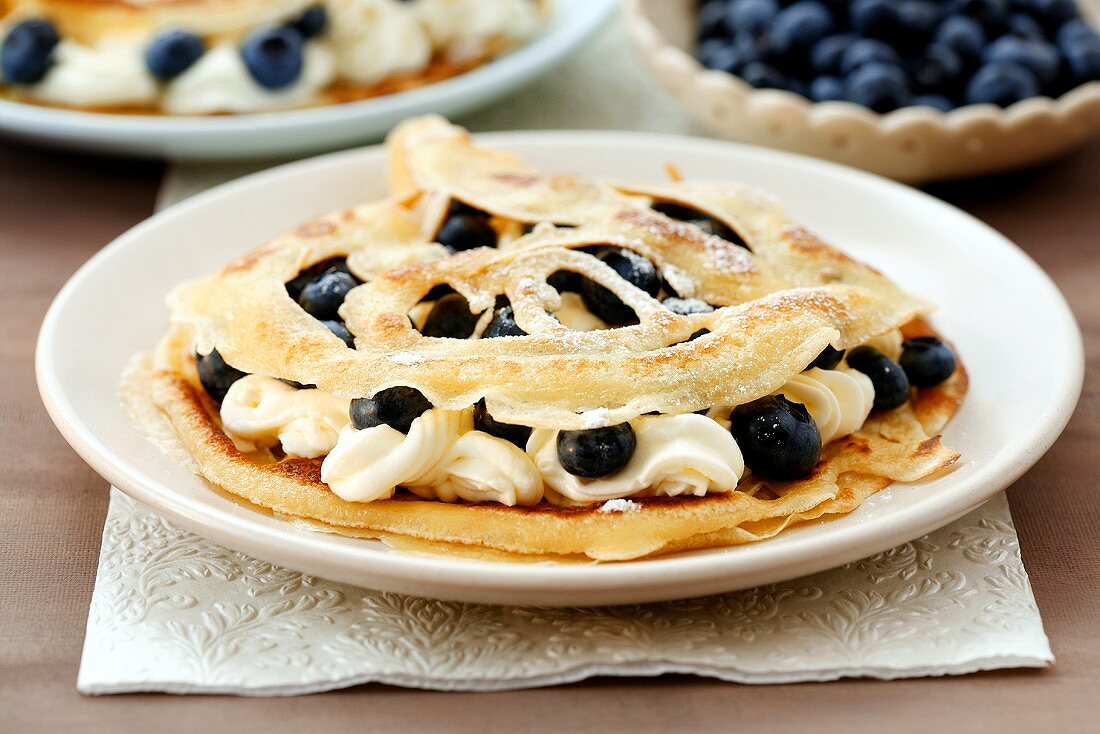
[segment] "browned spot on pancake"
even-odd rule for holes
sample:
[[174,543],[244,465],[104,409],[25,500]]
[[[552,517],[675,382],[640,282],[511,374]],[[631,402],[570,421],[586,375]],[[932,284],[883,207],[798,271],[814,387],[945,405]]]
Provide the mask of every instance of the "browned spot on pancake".
[[940,446],[940,436],[937,435],[923,441],[918,444],[917,448],[912,452],[913,459],[931,456],[935,455]]
[[239,257],[231,262],[223,268],[222,273],[228,273],[244,271],[250,269],[259,262],[263,260],[269,255],[278,251],[279,247],[278,243],[273,242],[252,250]]
[[331,222],[323,220],[314,220],[301,225],[295,230],[295,234],[303,238],[314,238],[332,234],[337,231],[337,227]]
[[536,175],[503,172],[494,174],[490,177],[494,180],[512,185],[518,187],[528,187],[533,186],[540,182],[541,178]]
[[275,469],[283,475],[309,483],[320,483],[321,459],[289,458],[274,465]]

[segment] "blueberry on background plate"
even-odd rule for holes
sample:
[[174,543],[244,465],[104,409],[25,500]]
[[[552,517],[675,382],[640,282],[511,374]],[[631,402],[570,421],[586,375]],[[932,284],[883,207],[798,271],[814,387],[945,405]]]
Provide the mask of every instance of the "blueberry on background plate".
[[840,68],[840,61],[847,48],[859,38],[855,34],[843,33],[829,36],[818,42],[810,52],[810,65],[814,72],[819,75],[835,74]]
[[963,58],[952,48],[946,44],[934,43],[928,45],[923,54],[913,65],[912,73],[915,84],[918,88],[932,93],[955,89],[959,83],[964,70]]
[[768,479],[787,481],[804,478],[812,472],[820,457],[821,437],[816,423],[802,404],[793,402],[781,395],[764,397],[734,409],[730,415],[731,433],[737,442],[746,463],[753,473]]
[[256,82],[267,89],[276,90],[291,86],[302,74],[304,63],[304,39],[298,31],[289,27],[261,28],[247,37],[241,47],[241,56],[247,69]]
[[930,387],[941,383],[950,377],[955,372],[957,365],[956,359],[951,349],[939,339],[932,337],[919,337],[905,341],[899,362],[911,385],[918,387]]
[[510,442],[522,450],[526,448],[527,441],[532,431],[531,427],[500,422],[493,418],[487,409],[484,398],[475,404],[473,420],[475,429]]
[[156,37],[146,49],[144,57],[146,66],[151,74],[158,79],[165,81],[176,78],[192,66],[205,53],[205,44],[202,38],[192,33],[180,30],[170,30]]
[[584,430],[561,431],[558,435],[557,442],[558,457],[563,468],[571,474],[585,478],[594,479],[611,475],[619,471],[628,464],[636,449],[637,443],[636,434],[628,422],[613,426]]
[[1016,0],[1015,4],[1019,6],[1047,28],[1053,30],[1065,23],[1078,17],[1079,9],[1076,0]]
[[986,44],[986,33],[982,25],[973,19],[965,16],[948,16],[939,26],[934,34],[934,40],[953,48],[965,57],[977,60]]
[[426,318],[420,331],[422,335],[429,337],[465,339],[472,335],[480,318],[480,314],[471,313],[467,300],[459,294],[452,293],[438,300]]
[[398,386],[382,390],[371,397],[352,400],[350,407],[350,417],[355,429],[363,429],[385,424],[405,434],[409,432],[412,422],[433,406],[419,390],[405,386]]
[[1036,96],[1040,93],[1040,85],[1034,74],[1027,69],[1016,64],[1004,62],[993,62],[981,67],[968,83],[965,96],[968,104],[992,104],[1002,107],[1007,107],[1016,102]]
[[881,352],[869,346],[860,346],[850,351],[847,356],[848,366],[866,375],[871,380],[875,393],[873,409],[877,411],[894,409],[905,403],[909,396],[910,384],[904,371],[898,364]]
[[1031,71],[1042,85],[1050,85],[1058,78],[1061,62],[1061,58],[1058,49],[1047,41],[1021,38],[1009,35],[1001,37],[988,46],[983,53],[983,61],[987,63],[1006,62],[1017,64]]
[[846,95],[848,100],[866,107],[876,112],[885,113],[906,105],[911,97],[908,81],[904,72],[894,65],[878,62],[865,64],[857,69],[846,80]]
[[1008,0],[951,0],[949,7],[950,12],[969,17],[975,20],[987,28],[995,28],[1003,24],[1007,19],[1009,11],[1009,5]]
[[835,21],[832,15],[824,5],[816,0],[799,0],[780,12],[772,25],[771,34],[778,48],[785,53],[799,52],[807,50],[831,32],[835,26]]
[[787,85],[787,79],[780,71],[773,66],[763,62],[756,61],[746,64],[742,69],[740,75],[742,79],[752,87],[760,89],[785,89]]
[[697,15],[697,36],[704,39],[725,35],[727,28],[727,5],[723,2],[711,2],[701,6]]
[[492,318],[480,338],[495,338],[511,336],[524,336],[528,334],[519,327],[515,320],[513,308],[510,304],[506,303],[495,308]]
[[838,77],[830,76],[821,76],[814,79],[811,83],[808,90],[809,98],[814,102],[837,101],[842,101],[846,99],[845,85]]
[[327,327],[332,333],[344,341],[349,348],[355,349],[354,338],[343,322],[338,320],[322,320],[321,323]]
[[228,365],[215,347],[208,355],[196,354],[196,364],[201,384],[208,395],[218,403],[222,402],[230,387],[238,380],[248,375],[247,374]]
[[304,39],[311,39],[316,37],[323,33],[328,24],[328,14],[324,5],[318,4],[307,9],[291,24],[293,28],[299,32]]
[[1074,82],[1081,83],[1100,79],[1100,39],[1082,36],[1068,41],[1063,45],[1063,54],[1067,68]]
[[306,284],[302,289],[297,299],[300,306],[308,313],[320,320],[338,320],[338,310],[344,301],[348,292],[358,285],[358,281],[347,273],[333,268],[323,273],[314,280]]
[[444,221],[436,237],[436,241],[445,246],[450,252],[458,252],[483,247],[497,247],[497,234],[490,224],[488,216],[479,212],[463,212],[451,215]]
[[892,40],[901,34],[902,30],[899,3],[895,0],[854,0],[850,7],[850,21],[853,28],[864,36],[886,40]]
[[[600,253],[597,257],[610,267],[621,277],[636,287],[654,297],[658,295],[661,284],[660,277],[653,263],[644,257],[630,250],[613,248]],[[617,326],[636,322],[637,317],[634,311],[620,300],[614,293],[594,281],[584,279],[581,288],[581,295],[585,304],[592,313],[610,325]]]
[[900,67],[903,63],[901,58],[895,49],[885,42],[877,39],[859,39],[852,42],[842,53],[839,62],[839,69],[842,75],[848,75],[865,64],[878,62],[885,63]]
[[933,108],[945,113],[955,109],[955,104],[947,97],[943,95],[933,94],[925,94],[923,95],[917,95],[912,98],[911,103],[914,106],[924,106]]
[[11,28],[0,46],[0,70],[8,84],[35,84],[43,79],[53,64],[53,53],[60,40],[60,36],[55,26],[46,19],[31,19],[19,23]]
[[1046,40],[1046,34],[1041,24],[1030,16],[1023,13],[1014,13],[1008,17],[1006,24],[1006,29],[1007,35],[1028,39],[1042,40]]
[[744,32],[754,35],[761,35],[769,31],[780,11],[778,3],[773,0],[734,0],[729,3],[726,19],[727,29],[732,33]]

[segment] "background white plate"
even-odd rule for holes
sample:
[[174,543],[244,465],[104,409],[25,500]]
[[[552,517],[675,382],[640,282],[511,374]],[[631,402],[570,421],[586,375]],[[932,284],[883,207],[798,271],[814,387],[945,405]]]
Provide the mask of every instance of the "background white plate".
[[0,100],[0,132],[44,144],[93,152],[145,156],[165,156],[180,160],[205,160],[285,157],[330,150],[379,139],[396,123],[408,117],[435,111],[453,117],[487,104],[550,71],[564,61],[602,27],[617,6],[619,0],[554,0],[552,18],[539,37],[497,60],[459,76],[405,92],[350,103],[279,112],[204,117],[121,115],[73,111]]
[[433,597],[505,604],[586,605],[654,601],[714,593],[779,581],[852,561],[918,537],[968,512],[1008,485],[1037,461],[1063,429],[1079,396],[1084,371],[1080,333],[1062,296],[1038,266],[1002,236],[971,217],[925,194],[865,173],[788,154],[718,142],[644,134],[547,132],[484,135],[482,141],[516,151],[542,170],[578,172],[638,181],[660,181],[666,161],[675,161],[688,177],[733,179],[755,185],[788,201],[795,216],[851,253],[883,269],[908,288],[942,305],[934,321],[957,345],[971,375],[971,393],[945,433],[947,442],[964,454],[958,469],[934,481],[890,487],[847,517],[796,529],[763,543],[636,562],[602,565],[505,564],[431,557],[387,550],[382,544],[307,531],[235,504],[162,455],[131,426],[118,399],[119,376],[132,354],[151,349],[166,325],[165,293],[180,281],[213,271],[233,257],[309,217],[384,195],[383,150],[373,146],[291,164],[224,185],[170,208],[128,232],[88,262],[61,291],[44,320],[37,351],[38,381],[47,409],[70,444],[104,478],[179,525],[235,549],[317,575],[369,587]]

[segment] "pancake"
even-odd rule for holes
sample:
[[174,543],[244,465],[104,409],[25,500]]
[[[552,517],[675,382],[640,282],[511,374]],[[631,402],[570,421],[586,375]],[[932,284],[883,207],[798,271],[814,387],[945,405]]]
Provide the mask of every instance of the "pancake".
[[[858,431],[826,444],[814,471],[800,480],[780,482],[746,474],[733,491],[691,496],[631,496],[625,501],[567,507],[545,501],[523,506],[424,499],[402,492],[374,501],[343,500],[321,478],[322,458],[300,458],[273,451],[246,450],[227,433],[196,372],[194,354],[214,350],[239,371],[317,387],[323,393],[354,400],[392,386],[415,387],[439,410],[462,411],[482,399],[495,420],[539,429],[580,430],[638,420],[648,414],[681,415],[716,406],[741,405],[782,389],[828,346],[844,350],[901,330],[906,337],[935,334],[925,317],[930,305],[791,222],[776,201],[740,187],[688,181],[647,189],[575,176],[542,176],[509,155],[476,146],[464,132],[435,117],[401,126],[390,139],[392,198],[319,218],[237,259],[213,276],[182,286],[171,294],[172,325],[153,356],[139,357],[124,381],[124,397],[137,424],[163,448],[219,488],[258,507],[355,536],[380,537],[403,547],[531,558],[625,560],[684,550],[731,545],[770,538],[795,524],[853,511],[865,498],[895,482],[913,482],[946,469],[959,458],[937,435],[961,403],[968,381],[961,361],[949,380],[917,391],[899,408],[872,414]],[[499,296],[507,297],[524,336],[500,339],[426,338],[411,323],[409,313],[442,285],[465,297],[473,314],[492,310]],[[603,285],[637,313],[638,323],[613,329],[573,332],[552,316],[563,296],[547,282],[563,269]],[[292,300],[285,286],[304,270],[339,257],[364,284],[350,291],[338,312],[355,339],[354,350]],[[707,313],[677,314],[626,281],[586,249],[595,244],[624,248],[651,260],[678,297],[700,298],[719,307]],[[431,241],[451,200],[485,211],[499,233],[499,246],[453,254]],[[728,240],[661,213],[661,201],[690,207],[728,225]]]

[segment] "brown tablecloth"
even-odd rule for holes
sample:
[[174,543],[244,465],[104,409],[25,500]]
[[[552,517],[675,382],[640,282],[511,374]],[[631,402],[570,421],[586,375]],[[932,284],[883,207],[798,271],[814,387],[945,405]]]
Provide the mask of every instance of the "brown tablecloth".
[[[75,157],[3,143],[0,152],[0,731],[325,731],[336,729],[407,732],[490,731],[742,731],[855,732],[1100,731],[1100,562],[1097,452],[1100,418],[1100,144],[1043,169],[988,182],[955,183],[932,191],[981,217],[1024,247],[1056,280],[1069,299],[1084,329],[1089,365],[1082,404],[1057,446],[1008,492],[1025,559],[1058,661],[1050,671],[989,673],[958,678],[749,687],[673,675],[651,680],[600,680],[553,689],[487,694],[428,693],[373,686],[291,700],[134,695],[89,699],[77,695],[74,686],[108,494],[106,485],[63,442],[40,405],[33,375],[34,339],[46,308],[60,286],[95,250],[152,212],[160,166]],[[1003,345],[1005,359],[1028,359],[1042,380],[1045,359],[1022,343]],[[997,287],[994,283],[976,282],[974,289]]]

